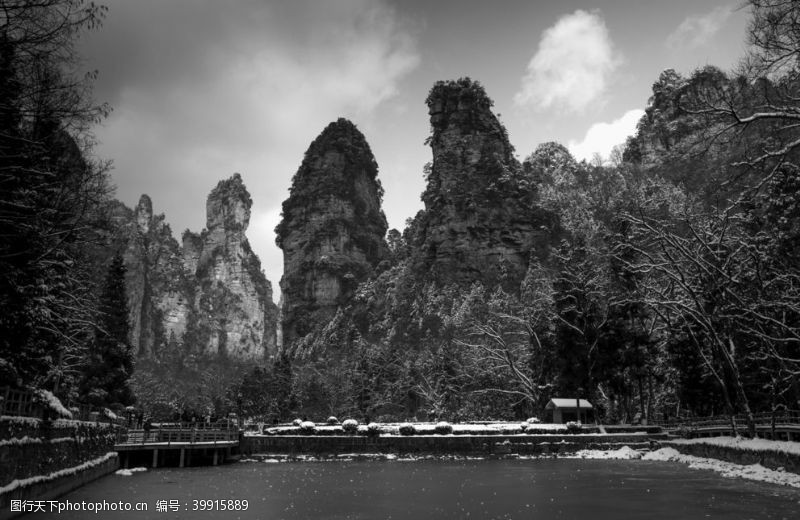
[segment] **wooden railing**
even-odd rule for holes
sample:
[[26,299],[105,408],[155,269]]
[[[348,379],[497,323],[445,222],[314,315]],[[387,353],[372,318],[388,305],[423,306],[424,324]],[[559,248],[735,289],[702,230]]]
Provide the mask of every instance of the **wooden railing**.
[[198,423],[197,424],[173,425],[163,425],[150,429],[132,429],[117,432],[117,445],[142,445],[155,443],[178,444],[190,444],[228,442],[239,441],[239,432],[238,428]]
[[41,405],[35,401],[33,392],[22,390],[13,389],[9,387],[5,387],[0,390],[0,415],[35,417],[41,417],[43,413]]
[[[718,415],[716,416],[673,419],[669,421],[654,421],[650,423],[668,429],[682,429],[695,430],[731,428],[731,415]],[[752,414],[758,429],[770,428],[774,426],[800,426],[800,410],[781,410],[774,412],[762,412]],[[747,417],[741,413],[734,417],[737,429],[747,429]]]

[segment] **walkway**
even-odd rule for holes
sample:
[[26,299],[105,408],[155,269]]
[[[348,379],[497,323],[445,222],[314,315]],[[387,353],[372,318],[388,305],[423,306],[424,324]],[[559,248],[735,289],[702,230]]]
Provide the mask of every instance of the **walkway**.
[[189,464],[193,454],[206,453],[211,452],[212,464],[215,465],[231,453],[231,449],[239,446],[239,432],[237,428],[213,426],[201,424],[165,424],[157,425],[150,429],[133,429],[118,431],[115,450],[120,453],[124,467],[127,467],[132,452],[152,451],[152,467],[158,467],[160,451],[163,455],[164,450],[180,450],[179,468]]

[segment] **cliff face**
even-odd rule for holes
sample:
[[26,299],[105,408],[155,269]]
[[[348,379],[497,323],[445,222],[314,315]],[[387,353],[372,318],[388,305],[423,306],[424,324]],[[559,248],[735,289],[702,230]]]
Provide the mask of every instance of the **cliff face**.
[[277,310],[273,302],[271,285],[262,272],[260,265],[245,236],[252,202],[239,174],[231,178],[219,183],[208,197],[206,230],[199,234],[184,232],[182,247],[173,237],[170,228],[164,221],[164,215],[154,215],[151,200],[146,195],[142,196],[127,227],[128,245],[124,256],[127,269],[127,285],[132,341],[138,356],[158,359],[168,344],[183,343],[187,351],[202,354],[219,354],[242,360],[262,359],[276,351],[276,332]]
[[441,283],[468,283],[478,280],[491,285],[497,283],[513,287],[524,277],[531,253],[544,249],[549,241],[551,217],[536,205],[537,189],[534,179],[527,175],[515,158],[505,129],[491,110],[492,102],[479,84],[468,79],[455,81],[437,82],[427,98],[432,134],[429,140],[433,159],[428,172],[428,183],[423,198],[425,210],[419,217],[416,241],[417,255],[430,277]]
[[157,356],[165,338],[172,334],[180,337],[185,331],[187,313],[186,280],[180,248],[162,214],[154,216],[151,199],[143,194],[133,213],[132,221],[128,226],[128,244],[124,256],[127,271],[126,280],[132,344],[138,356],[151,357]]
[[281,283],[283,301],[282,312],[283,344],[287,346],[333,316],[338,306],[347,303],[359,283],[369,276],[386,254],[384,236],[388,227],[381,206],[382,189],[377,178],[377,164],[363,135],[349,120],[339,119],[326,127],[310,146],[299,169],[293,179],[290,196],[283,204],[283,219],[276,229],[278,246],[284,251],[284,272]]
[[206,228],[199,235],[186,231],[183,236],[183,259],[187,270],[193,273],[194,295],[191,320],[192,326],[187,337],[201,350],[210,354],[218,353],[240,359],[260,359],[276,351],[276,331],[277,309],[272,300],[272,288],[261,270],[260,261],[253,252],[245,235],[249,222],[252,201],[238,173],[231,178],[220,182],[208,197],[206,206],[207,216]]

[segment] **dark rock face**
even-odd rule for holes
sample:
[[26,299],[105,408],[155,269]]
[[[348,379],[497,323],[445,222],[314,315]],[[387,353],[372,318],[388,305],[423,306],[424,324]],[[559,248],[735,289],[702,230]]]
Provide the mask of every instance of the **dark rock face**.
[[432,130],[430,141],[433,159],[428,175],[428,183],[423,198],[426,210],[419,216],[416,241],[417,255],[430,277],[441,283],[468,283],[479,280],[487,284],[518,285],[526,272],[531,252],[546,248],[549,238],[549,225],[552,218],[536,205],[537,186],[515,158],[505,129],[491,110],[492,102],[479,84],[468,79],[455,81],[437,82],[427,99]]
[[155,357],[169,335],[173,334],[180,339],[185,331],[188,310],[187,289],[187,279],[182,260],[181,250],[162,214],[154,215],[151,200],[147,195],[142,195],[133,213],[133,220],[127,227],[128,244],[124,256],[127,271],[126,284],[131,330],[131,340],[137,356]]
[[276,349],[277,308],[272,301],[272,286],[262,273],[259,260],[253,252],[245,235],[249,220],[252,201],[238,173],[229,179],[220,182],[207,198],[207,228],[200,233],[184,232],[181,246],[173,237],[169,226],[164,221],[164,215],[153,215],[152,202],[146,195],[142,196],[128,227],[128,246],[124,256],[128,271],[127,284],[133,343],[139,356],[157,359],[167,346],[182,343],[197,354],[218,354],[241,360],[257,360],[273,354]]
[[283,204],[283,219],[276,229],[278,246],[284,251],[284,272],[281,284],[283,301],[282,312],[283,344],[287,346],[333,316],[339,306],[348,302],[360,282],[367,278],[386,255],[384,236],[388,227],[381,207],[382,189],[377,178],[377,165],[364,136],[350,121],[341,118],[326,127],[310,146],[293,180],[289,198]]

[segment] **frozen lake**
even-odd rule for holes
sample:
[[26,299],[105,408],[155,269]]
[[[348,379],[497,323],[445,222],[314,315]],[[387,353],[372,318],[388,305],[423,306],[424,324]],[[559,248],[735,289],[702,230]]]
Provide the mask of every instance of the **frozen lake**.
[[[163,519],[174,518],[346,519],[509,518],[618,520],[627,518],[670,519],[706,518],[733,519],[796,519],[800,508],[800,493],[797,489],[737,479],[728,479],[708,471],[691,470],[681,463],[632,460],[539,459],[535,460],[295,462],[276,463],[244,462],[219,467],[165,468],[125,476],[111,475],[63,497],[60,501],[140,501],[148,504],[149,512],[103,512],[97,518]],[[198,500],[248,500],[247,511],[192,511],[196,507],[216,505]],[[88,512],[62,512],[57,518],[89,519]],[[156,501],[171,501],[177,511],[157,512]]]

